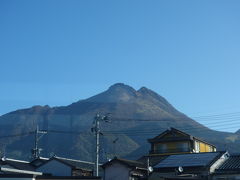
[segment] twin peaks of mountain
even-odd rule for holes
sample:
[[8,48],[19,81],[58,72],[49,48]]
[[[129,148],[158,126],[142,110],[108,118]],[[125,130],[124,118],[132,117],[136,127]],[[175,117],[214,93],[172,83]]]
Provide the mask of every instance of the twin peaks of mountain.
[[113,113],[118,116],[124,116],[126,119],[128,115],[130,118],[154,118],[154,119],[166,117],[171,117],[171,115],[182,116],[182,113],[178,112],[167,100],[153,91],[145,87],[143,87],[138,90],[136,90],[130,86],[126,85],[122,83],[118,83],[111,86],[105,91],[101,93],[87,99],[74,103],[75,107],[76,105],[82,106],[83,104],[90,105],[86,103],[91,103],[92,106],[98,104],[98,108],[101,103],[101,110],[106,111]]
[[168,102],[162,97],[156,93],[149,89],[145,87],[143,87],[138,90],[136,90],[130,86],[126,85],[122,83],[118,83],[111,86],[110,86],[108,90],[102,93],[87,99],[89,101],[114,102],[128,102],[135,99],[140,98],[154,98],[162,101],[166,103]]
[[[116,83],[108,88],[107,90],[101,93],[86,99],[79,101],[67,106],[55,107],[51,108],[48,106],[33,106],[32,108],[21,110],[20,109],[21,113],[28,113],[47,114],[48,112],[52,114],[56,113],[61,114],[89,114],[93,114],[97,112],[108,112],[113,113],[117,116],[124,116],[126,119],[128,115],[130,119],[131,118],[154,118],[154,119],[166,117],[170,117],[173,115],[178,116],[182,116],[182,113],[178,112],[167,100],[153,91],[145,87],[142,87],[138,90],[136,90],[130,86],[122,83]],[[12,113],[16,113],[20,110],[12,112]]]

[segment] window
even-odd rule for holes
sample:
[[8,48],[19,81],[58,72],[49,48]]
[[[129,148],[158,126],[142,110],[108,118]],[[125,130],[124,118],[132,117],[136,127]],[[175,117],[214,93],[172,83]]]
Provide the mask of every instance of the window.
[[177,147],[178,151],[183,152],[188,152],[189,150],[189,146],[188,142],[179,142],[178,144],[177,142]]
[[156,153],[163,153],[167,152],[167,145],[165,144],[157,144],[156,143],[155,148]]

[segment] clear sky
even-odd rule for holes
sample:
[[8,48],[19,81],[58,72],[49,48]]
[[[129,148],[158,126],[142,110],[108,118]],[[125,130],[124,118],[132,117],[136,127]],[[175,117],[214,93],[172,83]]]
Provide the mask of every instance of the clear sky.
[[[111,85],[118,82],[122,82],[137,89],[143,86],[148,87],[166,98],[171,104],[184,113],[192,117],[229,113],[220,117],[221,121],[228,118],[231,123],[220,126],[219,130],[232,131],[239,129],[240,121],[240,109],[240,85],[239,81],[240,73],[240,0],[120,0],[12,0],[0,0],[0,114],[4,114],[13,110],[30,107],[34,105],[47,105],[54,106],[67,105],[78,100],[94,95],[105,90]],[[216,117],[199,117],[200,122],[217,123]]]

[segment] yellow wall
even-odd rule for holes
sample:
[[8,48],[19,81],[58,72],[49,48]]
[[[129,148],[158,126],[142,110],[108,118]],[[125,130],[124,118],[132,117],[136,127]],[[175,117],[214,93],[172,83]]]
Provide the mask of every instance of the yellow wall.
[[202,142],[200,142],[200,152],[213,152],[213,147],[209,145]]

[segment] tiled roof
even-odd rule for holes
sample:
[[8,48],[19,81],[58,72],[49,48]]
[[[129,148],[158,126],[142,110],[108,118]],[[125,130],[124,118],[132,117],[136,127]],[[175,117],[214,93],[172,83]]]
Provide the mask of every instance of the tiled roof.
[[157,155],[153,156],[144,156],[137,160],[138,161],[143,163],[147,165],[147,162],[149,158],[149,165],[153,167],[154,166],[160,163],[160,162],[168,157],[168,155]]
[[29,163],[32,163],[30,164],[37,168],[38,167],[40,166],[49,160],[49,158],[44,158],[40,157],[36,159],[35,159]]
[[5,166],[7,165],[13,168],[21,170],[34,171],[39,167],[45,164],[54,159],[71,167],[74,169],[82,169],[86,170],[91,171],[94,169],[94,163],[92,162],[77,160],[54,156],[55,157],[49,158],[51,159],[45,158],[41,158],[41,157],[32,161],[32,162],[18,160],[6,158],[4,159],[0,159],[0,166]]
[[78,160],[70,159],[59,157],[55,156],[57,157],[52,158],[55,159],[74,168],[79,169],[93,170],[94,168],[94,163],[92,162]]
[[234,155],[230,155],[230,156],[221,166],[217,168],[216,172],[220,172],[233,171],[240,171],[240,154],[236,154]]
[[177,129],[170,127],[172,128],[168,129],[155,137],[147,140],[150,142],[154,142],[160,139],[165,135],[169,133],[179,133],[186,137],[190,137],[189,138],[192,136],[184,132]]
[[1,164],[8,165],[12,167],[17,169],[24,170],[34,171],[34,167],[30,164],[30,162],[18,160],[6,158],[7,159],[1,160]]
[[141,167],[143,168],[146,167],[144,163],[138,161],[130,160],[122,159],[118,159],[118,160],[127,164],[130,166]]
[[119,162],[130,167],[133,167],[146,168],[146,167],[145,163],[138,161],[123,159],[115,157],[115,158],[108,162],[102,165],[103,169],[104,168],[109,165],[115,162]]
[[174,155],[170,155],[165,159],[155,166],[153,167],[158,168],[172,168],[181,166],[182,167],[200,167],[200,166],[204,167],[208,166],[214,161],[220,157],[223,153],[224,152],[211,152],[207,153],[196,153],[186,154]]

